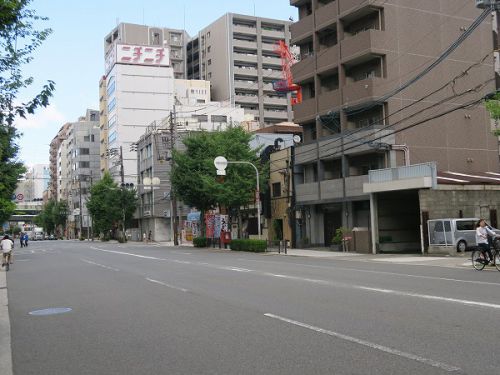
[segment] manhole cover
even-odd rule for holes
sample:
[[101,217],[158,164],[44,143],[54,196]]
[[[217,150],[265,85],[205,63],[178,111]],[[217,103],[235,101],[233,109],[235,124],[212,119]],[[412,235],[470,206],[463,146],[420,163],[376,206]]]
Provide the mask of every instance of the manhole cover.
[[72,309],[70,308],[61,307],[59,308],[50,308],[39,310],[37,310],[29,312],[30,315],[41,316],[52,315],[66,313],[72,311]]

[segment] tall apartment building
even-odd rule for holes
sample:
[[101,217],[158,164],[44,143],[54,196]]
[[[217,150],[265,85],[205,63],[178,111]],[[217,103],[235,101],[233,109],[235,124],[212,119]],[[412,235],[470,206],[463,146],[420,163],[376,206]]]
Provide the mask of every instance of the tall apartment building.
[[124,175],[126,182],[135,182],[136,156],[131,147],[143,133],[146,126],[152,122],[166,117],[174,106],[174,78],[181,79],[185,77],[185,42],[188,37],[184,31],[123,23],[121,23],[104,38],[105,74],[100,83],[100,108],[107,118],[101,120],[101,171],[109,170],[117,181],[121,179],[120,151],[123,157]]
[[61,171],[60,184],[65,187],[62,192],[68,203],[69,212],[68,223],[68,235],[71,238],[76,238],[89,232],[91,224],[89,214],[86,207],[86,202],[89,197],[91,185],[100,179],[100,172],[99,111],[95,110],[87,110],[86,115],[79,118],[77,122],[71,122],[68,130],[66,139],[62,142],[61,149]]
[[48,164],[36,164],[30,167],[29,167],[25,175],[26,193],[24,196],[24,201],[43,200],[44,193],[48,188],[50,180],[50,169]]
[[56,199],[58,202],[61,198],[61,163],[61,147],[62,143],[67,137],[68,128],[70,127],[70,123],[65,123],[59,130],[56,136],[52,140],[50,144],[49,155],[50,183],[49,181],[49,193],[48,195],[49,199]]
[[108,160],[108,151],[109,147],[108,142],[108,127],[107,104],[107,91],[106,78],[104,75],[99,82],[99,105],[100,147],[100,170],[102,175],[105,172],[109,171]]
[[[486,171],[499,172],[497,141],[491,133],[489,117],[482,105],[463,109],[400,132],[403,127],[453,108],[494,90],[493,45],[490,19],[485,20],[460,47],[427,75],[403,91],[382,102],[378,99],[395,89],[429,65],[470,26],[480,12],[472,1],[467,4],[453,0],[404,2],[393,0],[291,0],[290,4],[298,8],[299,20],[290,26],[292,43],[300,47],[301,60],[291,68],[296,82],[302,86],[303,102],[294,106],[295,121],[304,128],[304,144],[296,149],[296,164],[302,171],[296,182],[296,201],[303,214],[299,215],[304,243],[329,244],[337,227],[370,227],[370,195],[363,192],[363,184],[368,182],[368,172],[372,170],[435,161],[438,170],[472,174]],[[453,96],[477,86],[477,91],[467,95]],[[468,74],[453,81],[453,77],[470,68]],[[400,211],[398,219],[403,223],[407,215]],[[425,97],[447,83],[446,87],[431,96]],[[395,194],[382,197],[388,200],[395,198]]]
[[254,115],[262,127],[285,121],[292,121],[293,116],[289,96],[280,96],[273,90],[272,82],[283,78],[280,57],[273,51],[278,40],[283,40],[288,44],[290,40],[289,22],[285,21],[228,13],[200,31],[197,36],[190,40],[187,45],[187,79],[202,79],[210,81],[212,85],[212,97],[214,101],[227,102],[245,109],[245,113]]

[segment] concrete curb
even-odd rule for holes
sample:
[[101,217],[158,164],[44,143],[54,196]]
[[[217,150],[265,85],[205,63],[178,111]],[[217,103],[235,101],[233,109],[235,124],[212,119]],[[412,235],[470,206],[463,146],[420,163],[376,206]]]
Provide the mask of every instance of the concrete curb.
[[6,271],[0,271],[0,349],[0,374],[5,375],[13,375],[12,363],[11,342],[10,322],[8,308],[8,300],[6,280]]

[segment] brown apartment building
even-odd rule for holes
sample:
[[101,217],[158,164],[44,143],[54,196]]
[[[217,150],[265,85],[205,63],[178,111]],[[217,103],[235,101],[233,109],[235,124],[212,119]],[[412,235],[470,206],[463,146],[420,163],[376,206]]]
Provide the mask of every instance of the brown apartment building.
[[[299,45],[301,61],[292,67],[295,82],[302,86],[303,102],[294,106],[294,120],[304,128],[304,142],[296,151],[296,165],[299,171],[296,181],[297,214],[303,243],[329,244],[336,227],[370,227],[370,195],[364,192],[363,185],[367,183],[370,170],[393,168],[435,161],[437,171],[473,174],[499,171],[498,140],[492,135],[489,117],[482,104],[462,109],[405,130],[403,128],[444,112],[481,97],[495,89],[492,24],[489,17],[449,56],[428,74],[401,92],[383,101],[378,100],[412,78],[429,65],[463,33],[481,13],[472,0],[419,1],[401,0],[289,0],[298,10],[298,21],[291,25],[291,44]],[[385,197],[390,200],[399,192]],[[406,198],[402,195],[400,202],[404,203]]]

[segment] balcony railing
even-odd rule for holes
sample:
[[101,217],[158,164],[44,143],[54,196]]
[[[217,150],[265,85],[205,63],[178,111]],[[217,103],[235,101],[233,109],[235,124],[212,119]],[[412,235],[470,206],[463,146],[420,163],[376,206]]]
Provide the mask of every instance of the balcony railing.
[[433,185],[436,186],[437,176],[437,167],[435,162],[430,162],[426,163],[418,164],[408,166],[404,166],[393,168],[374,170],[369,171],[369,183],[373,183],[388,182],[407,179],[411,179],[421,177],[431,177],[433,180]]
[[378,50],[384,52],[387,48],[386,44],[387,40],[386,35],[384,31],[371,29],[361,32],[354,36],[348,37],[341,42],[342,46],[342,55],[341,57],[343,62],[353,59]]

